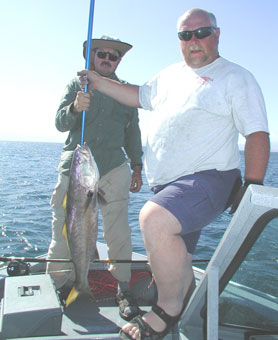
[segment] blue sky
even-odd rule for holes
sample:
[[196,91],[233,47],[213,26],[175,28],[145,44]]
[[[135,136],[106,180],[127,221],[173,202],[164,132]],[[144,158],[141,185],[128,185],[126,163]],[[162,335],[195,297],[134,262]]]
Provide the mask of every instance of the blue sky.
[[[236,0],[232,1],[210,0],[173,0],[169,1],[153,0],[95,0],[95,6],[93,28],[93,37],[97,38],[104,34],[112,35],[133,45],[133,49],[125,56],[117,71],[119,77],[135,84],[142,84],[163,68],[182,59],[180,52],[176,31],[176,23],[179,16],[189,8],[198,7],[212,11],[216,16],[221,32],[219,51],[222,56],[245,67],[253,73],[260,85],[264,94],[271,134],[272,150],[278,151],[278,96],[277,89],[278,69],[277,64],[278,0]],[[84,68],[85,62],[82,56],[82,43],[87,37],[90,0],[11,0],[0,2],[1,77],[0,82],[1,100],[0,140],[18,140],[64,142],[68,133],[59,133],[54,126],[55,113],[66,84],[75,76],[77,71]],[[149,113],[140,110],[140,121],[143,138],[146,135]]]

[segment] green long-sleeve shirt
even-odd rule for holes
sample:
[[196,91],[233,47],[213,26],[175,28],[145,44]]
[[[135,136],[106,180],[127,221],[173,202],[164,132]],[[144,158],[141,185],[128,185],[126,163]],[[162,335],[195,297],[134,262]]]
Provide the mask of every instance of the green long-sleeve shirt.
[[[90,107],[85,116],[84,142],[86,142],[94,156],[101,176],[123,163],[126,159],[126,155],[130,159],[131,167],[142,163],[142,153],[141,135],[139,127],[138,110],[124,105],[123,105],[111,98],[102,94],[98,91],[94,91],[94,95],[91,99]],[[77,92],[81,90],[78,80],[74,78],[67,86],[56,115],[55,124],[57,129],[62,132],[69,131],[69,133],[63,149],[59,166],[59,171],[67,175],[69,171],[73,154],[76,147],[81,141],[81,135],[82,113],[74,114],[70,111],[71,104],[74,102]],[[119,80],[114,73],[112,79]]]

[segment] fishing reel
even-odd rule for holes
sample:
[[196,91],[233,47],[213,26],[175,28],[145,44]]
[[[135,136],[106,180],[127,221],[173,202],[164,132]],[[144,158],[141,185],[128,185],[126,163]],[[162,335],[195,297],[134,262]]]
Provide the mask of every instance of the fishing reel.
[[9,276],[16,276],[29,275],[30,271],[30,264],[19,260],[14,260],[10,262],[9,263],[7,267],[7,272]]

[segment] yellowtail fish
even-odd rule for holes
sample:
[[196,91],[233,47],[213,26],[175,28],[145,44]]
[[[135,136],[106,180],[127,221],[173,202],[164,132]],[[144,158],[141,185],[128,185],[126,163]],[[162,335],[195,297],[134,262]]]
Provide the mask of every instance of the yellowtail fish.
[[63,233],[67,241],[70,250],[71,256],[75,271],[75,281],[73,287],[66,300],[66,306],[73,302],[79,295],[84,293],[91,294],[87,278],[90,261],[96,252],[96,246],[98,226],[98,213],[97,198],[99,175],[98,167],[88,146],[84,142],[83,146],[77,145],[73,156],[69,179],[69,188],[64,202],[64,206],[66,210],[66,219]]

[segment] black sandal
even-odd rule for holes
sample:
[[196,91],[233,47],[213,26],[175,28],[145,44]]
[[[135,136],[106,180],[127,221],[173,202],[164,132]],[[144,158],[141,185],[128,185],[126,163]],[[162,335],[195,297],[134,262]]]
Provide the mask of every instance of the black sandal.
[[[162,308],[157,305],[153,305],[152,307],[152,311],[162,319],[166,324],[166,326],[164,330],[160,332],[158,332],[152,329],[149,324],[148,324],[142,319],[142,315],[139,315],[132,319],[129,323],[138,325],[138,326],[140,333],[140,339],[143,340],[143,339],[150,340],[158,340],[163,338],[179,320],[181,313],[175,316],[171,316],[166,313]],[[119,334],[120,339],[125,340],[130,339],[134,340],[133,339],[128,333],[125,333],[122,329]]]

